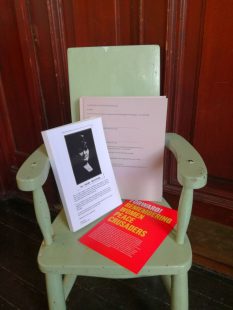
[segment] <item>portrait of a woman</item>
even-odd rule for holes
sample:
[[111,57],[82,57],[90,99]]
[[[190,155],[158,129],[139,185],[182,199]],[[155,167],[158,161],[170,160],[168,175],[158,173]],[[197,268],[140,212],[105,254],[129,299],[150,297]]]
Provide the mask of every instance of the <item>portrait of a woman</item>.
[[83,131],[67,135],[65,137],[67,147],[74,175],[77,185],[92,178],[100,174],[101,171],[97,155],[93,137],[91,129],[88,129]]

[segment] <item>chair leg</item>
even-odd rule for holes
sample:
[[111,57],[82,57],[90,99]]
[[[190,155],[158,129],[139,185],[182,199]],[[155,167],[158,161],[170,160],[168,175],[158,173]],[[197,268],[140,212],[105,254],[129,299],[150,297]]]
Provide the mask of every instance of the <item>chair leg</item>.
[[46,279],[47,294],[49,307],[50,310],[65,310],[66,308],[64,292],[63,286],[62,275],[59,274],[49,273],[45,275]]
[[188,310],[188,274],[187,272],[183,274],[174,275],[172,276],[171,287],[171,309],[174,310]]

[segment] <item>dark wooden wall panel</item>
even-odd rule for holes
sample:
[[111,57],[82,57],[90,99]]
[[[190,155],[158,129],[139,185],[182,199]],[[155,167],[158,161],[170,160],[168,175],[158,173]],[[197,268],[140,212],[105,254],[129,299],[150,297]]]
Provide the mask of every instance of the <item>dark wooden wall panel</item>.
[[139,25],[138,18],[140,14],[139,11],[139,1],[136,1],[130,0],[123,1],[119,0],[121,1],[116,1],[116,17],[117,41],[117,45],[128,45],[139,44]]
[[206,7],[205,20],[203,32],[203,40],[202,59],[200,71],[199,87],[197,93],[196,107],[197,107],[193,134],[194,138],[194,144],[200,151],[207,164],[209,172],[209,179],[208,184],[203,191],[204,193],[203,200],[205,199],[215,207],[214,211],[221,217],[226,211],[230,212],[224,217],[226,222],[233,223],[232,207],[233,205],[233,143],[232,139],[233,99],[233,43],[231,36],[233,29],[233,25],[231,13],[233,9],[233,1],[222,1],[221,3],[214,1],[206,1]]
[[161,0],[153,1],[149,1],[143,0],[145,1],[141,1],[140,14],[139,22],[140,24],[140,44],[159,44],[161,51],[161,94],[164,94],[164,80],[165,68],[166,46],[167,24],[167,15],[168,5],[167,1]]
[[[194,213],[212,219],[231,225],[233,224],[232,208],[233,204],[233,184],[232,179],[233,173],[232,138],[230,134],[231,130],[232,108],[232,75],[228,74],[232,71],[232,59],[229,51],[232,51],[232,40],[230,40],[230,34],[232,30],[233,24],[230,14],[232,10],[232,2],[224,1],[224,9],[218,1],[198,1],[190,1],[170,2],[169,12],[175,11],[168,18],[168,49],[173,56],[174,64],[169,63],[169,54],[167,58],[165,88],[169,96],[169,105],[170,111],[169,115],[171,127],[169,129],[179,133],[188,139],[202,155],[209,171],[208,185],[195,193],[195,202]],[[171,201],[177,200],[170,196],[176,194],[181,190],[176,181],[176,166],[174,161],[167,161],[169,172],[166,179],[166,192]],[[169,38],[169,33],[174,26],[173,22],[179,30],[174,38],[174,34]],[[220,81],[221,92],[216,93],[214,84],[215,80]],[[224,89],[226,81],[228,89]],[[220,111],[215,109],[216,103]],[[228,79],[224,79],[227,73]],[[227,162],[223,164],[225,157]],[[220,9],[221,14],[217,13]]]
[[[188,141],[193,142],[193,122],[195,122],[196,110],[196,92],[198,87],[199,71],[201,58],[202,42],[203,17],[205,13],[205,2],[201,0],[194,1],[169,1],[168,6],[167,42],[167,48],[165,72],[165,93],[169,98],[167,131],[176,132],[185,137]],[[167,193],[178,193],[180,190],[177,180],[176,173],[176,161],[170,158],[167,160],[166,183],[165,187]]]
[[75,41],[77,46],[87,46],[110,45],[115,45],[117,41],[118,36],[117,31],[117,20],[118,18],[116,8],[117,10],[116,1],[112,0],[73,0],[73,20],[75,28]]
[[7,104],[3,86],[2,80],[0,75],[0,173],[0,193],[7,196],[9,191],[13,187],[12,184],[11,166],[17,164],[15,163],[14,148],[14,144],[13,135],[11,130],[10,119],[8,113]]
[[34,98],[33,96],[32,57],[29,56],[31,50],[27,49],[28,46],[28,38],[25,32],[24,23],[26,17],[20,14],[18,6],[14,6],[14,1],[1,1],[1,7],[4,6],[4,13],[1,17],[0,22],[0,47],[1,79],[7,104],[8,115],[12,126],[11,128],[13,136],[15,157],[17,155],[21,163],[23,157],[34,149],[36,145],[35,141],[38,141],[38,132],[40,121],[37,117],[38,115],[38,110],[36,104],[32,107],[31,103]]
[[166,42],[167,20],[167,13],[168,5],[167,1],[161,0],[153,1],[149,1],[143,0],[145,1],[141,1],[140,16],[139,23],[140,21],[140,43],[143,44],[143,43],[150,44],[155,44],[155,43],[159,44],[163,52],[162,54],[165,55]]
[[58,3],[58,7],[60,14],[60,19],[63,25],[64,25],[63,32],[66,41],[65,42],[63,41],[66,47],[74,47],[75,45],[75,30],[72,15],[73,17],[73,9],[74,11],[73,5],[73,1],[69,0],[70,1],[64,0],[59,0]]
[[29,11],[31,18],[33,35],[37,60],[37,64],[39,69],[39,76],[38,78],[40,82],[41,92],[41,104],[43,112],[44,123],[44,127],[49,128],[57,126],[69,121],[69,117],[67,97],[67,90],[64,85],[64,73],[62,53],[63,53],[61,42],[61,28],[58,22],[59,17],[57,8],[54,1],[41,1],[31,0],[29,3]]
[[204,34],[204,41],[202,57],[202,62],[200,74],[200,80],[197,99],[197,114],[194,135],[194,142],[203,155],[208,164],[209,174],[214,177],[222,178],[229,181],[233,181],[233,144],[228,140],[233,131],[233,60],[233,39],[232,41],[233,26],[232,19],[233,5],[233,1],[218,1],[214,0],[207,3]]

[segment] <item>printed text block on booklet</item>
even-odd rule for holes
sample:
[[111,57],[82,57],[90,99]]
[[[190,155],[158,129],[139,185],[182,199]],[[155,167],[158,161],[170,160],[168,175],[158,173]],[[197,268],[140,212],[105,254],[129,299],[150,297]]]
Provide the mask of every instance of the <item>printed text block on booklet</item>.
[[126,268],[135,273],[138,273],[154,252],[160,245],[177,223],[177,211],[148,201],[134,201],[126,200],[122,205],[117,208],[109,215],[86,234],[80,238],[80,242],[86,245],[101,254],[116,262]]

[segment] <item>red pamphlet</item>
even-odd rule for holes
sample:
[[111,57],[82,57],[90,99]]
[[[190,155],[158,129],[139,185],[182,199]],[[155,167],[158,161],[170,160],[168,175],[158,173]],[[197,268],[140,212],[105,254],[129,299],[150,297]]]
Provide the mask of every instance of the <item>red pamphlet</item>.
[[80,242],[86,245],[101,254],[116,262],[124,267],[137,274],[154,252],[160,245],[177,223],[177,211],[155,203],[147,201],[126,200],[125,202],[108,215],[105,219],[100,222],[86,234],[80,238]]

